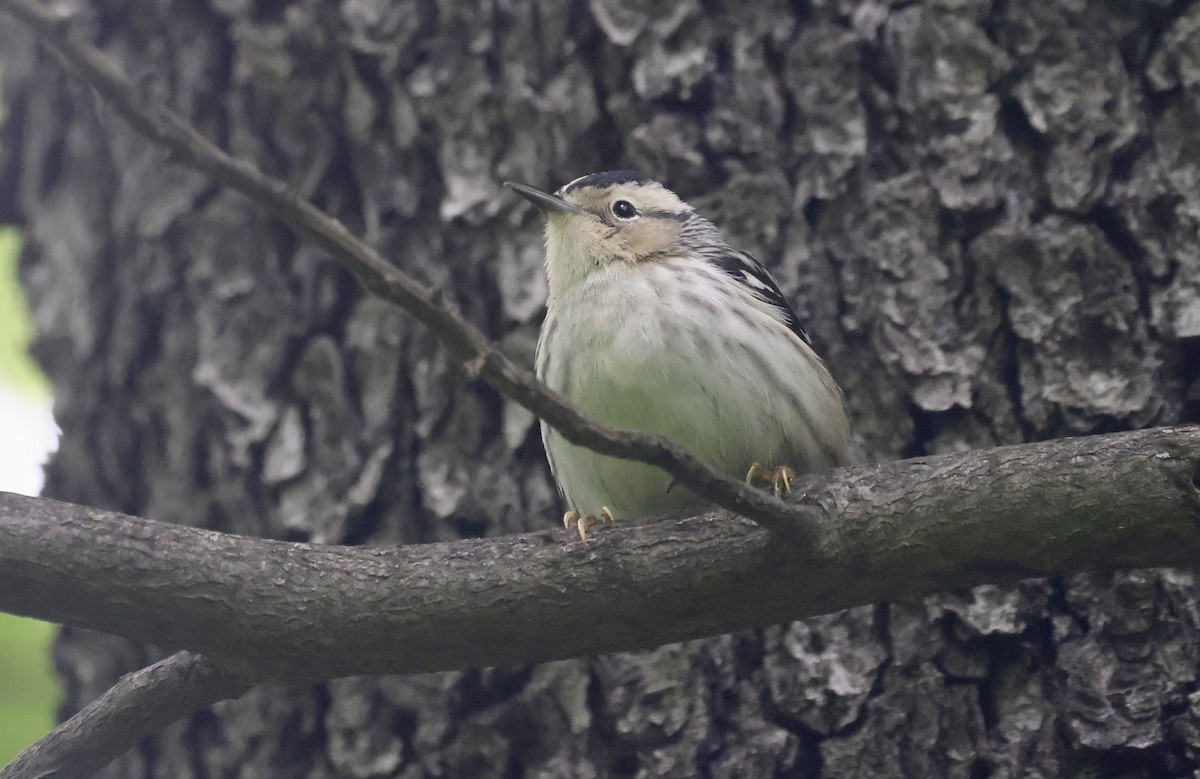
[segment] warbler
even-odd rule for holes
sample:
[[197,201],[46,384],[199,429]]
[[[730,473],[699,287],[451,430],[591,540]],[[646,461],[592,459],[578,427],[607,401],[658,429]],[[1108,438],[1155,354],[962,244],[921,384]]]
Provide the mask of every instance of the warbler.
[[[752,256],[731,246],[719,230],[663,184],[636,171],[622,170],[587,174],[550,193],[510,181],[505,184],[545,213],[545,262],[549,295],[536,353],[536,376],[587,414],[611,425],[663,434],[729,476],[768,480],[778,493],[795,473],[829,468],[846,462],[849,435],[842,394],[770,273]],[[703,502],[656,466],[605,456],[572,444],[543,422],[540,430],[551,469],[568,509],[563,524],[576,525],[582,538],[596,521],[653,514],[697,506]]]

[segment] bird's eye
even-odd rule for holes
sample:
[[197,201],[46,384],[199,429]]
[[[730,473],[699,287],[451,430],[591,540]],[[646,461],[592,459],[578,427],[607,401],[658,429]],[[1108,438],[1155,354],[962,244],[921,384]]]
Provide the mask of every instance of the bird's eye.
[[612,209],[615,216],[624,219],[630,219],[637,216],[638,212],[635,206],[627,200],[618,200],[613,204]]

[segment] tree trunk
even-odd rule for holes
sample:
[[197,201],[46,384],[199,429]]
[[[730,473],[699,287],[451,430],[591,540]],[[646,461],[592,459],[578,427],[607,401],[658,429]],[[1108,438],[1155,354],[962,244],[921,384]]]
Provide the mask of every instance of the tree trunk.
[[[87,4],[81,29],[120,61],[150,99],[168,103],[219,144],[287,181],[411,273],[436,286],[511,352],[530,362],[545,299],[539,218],[498,184],[508,178],[550,188],[589,171],[634,166],[663,180],[771,267],[846,392],[859,460],[868,461],[1200,419],[1200,6],[1156,0],[1141,2],[671,3],[650,14],[635,3],[221,2],[109,0]],[[173,163],[71,78],[10,19],[1,25],[7,116],[0,153],[0,218],[21,223],[27,240],[22,269],[38,325],[37,356],[54,381],[62,444],[48,471],[47,496],[229,532],[338,544],[411,543],[518,532],[562,516],[532,416],[470,380],[412,320],[362,293],[351,278],[240,197]],[[109,767],[104,776],[839,777],[1192,776],[1200,761],[1200,593],[1190,571],[1143,571],[1042,581],[866,607],[747,634],[528,668],[340,681],[305,689],[261,689],[176,724]],[[70,714],[161,651],[68,628],[55,648]]]

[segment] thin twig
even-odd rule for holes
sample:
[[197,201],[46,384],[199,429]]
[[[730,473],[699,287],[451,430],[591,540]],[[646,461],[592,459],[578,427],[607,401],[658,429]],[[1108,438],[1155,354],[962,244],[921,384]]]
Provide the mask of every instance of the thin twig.
[[177,160],[206,173],[218,181],[248,196],[251,201],[324,249],[373,294],[404,309],[429,328],[470,373],[551,425],[572,443],[609,455],[657,465],[698,495],[796,541],[805,550],[816,545],[815,520],[801,507],[788,504],[711,468],[677,444],[661,436],[607,426],[580,413],[528,371],[514,363],[454,309],[443,304],[431,290],[384,260],[376,251],[352,235],[341,223],[289,191],[285,184],[262,173],[251,162],[227,155],[174,111],[144,100],[116,63],[76,33],[67,18],[32,0],[0,0],[0,7],[31,27],[79,78],[91,86],[141,133],[171,151]]
[[141,670],[123,677],[103,695],[25,750],[12,762],[0,770],[0,779],[79,779],[90,776],[135,745],[139,740],[203,706],[242,695],[252,685],[241,677],[221,669],[211,659],[184,650]]

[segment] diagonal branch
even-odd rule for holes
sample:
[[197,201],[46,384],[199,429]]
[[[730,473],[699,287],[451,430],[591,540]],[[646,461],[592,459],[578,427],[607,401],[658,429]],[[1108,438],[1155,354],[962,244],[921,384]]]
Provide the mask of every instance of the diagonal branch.
[[661,436],[607,426],[581,414],[529,372],[513,362],[455,309],[445,305],[437,294],[383,259],[376,251],[352,235],[340,222],[288,191],[285,184],[262,173],[248,161],[227,155],[175,112],[144,100],[116,63],[72,30],[71,17],[57,14],[35,0],[0,0],[0,8],[28,25],[58,55],[75,74],[94,89],[142,134],[171,151],[177,159],[249,197],[253,202],[326,251],[373,294],[404,309],[429,328],[468,371],[551,425],[571,442],[608,455],[642,461],[660,467],[698,495],[797,541],[801,549],[810,549],[816,544],[814,521],[806,511],[728,477],[704,463],[677,444]]
[[240,696],[249,689],[252,683],[220,668],[208,658],[184,651],[122,678],[102,696],[21,753],[12,763],[0,769],[0,779],[50,778],[73,779],[90,776],[135,745],[138,741],[197,709],[219,701]]
[[1187,427],[1053,441],[812,474],[796,481],[827,545],[807,560],[763,528],[723,513],[599,532],[593,540],[565,545],[555,532],[416,546],[360,548],[301,544],[237,536],[161,523],[54,501],[0,493],[0,610],[114,633],[144,642],[196,651],[255,680],[295,682],[358,674],[405,673],[527,663],[639,648],[770,624],[858,605],[989,583],[1097,569],[1194,565],[1200,558],[1200,427]]

